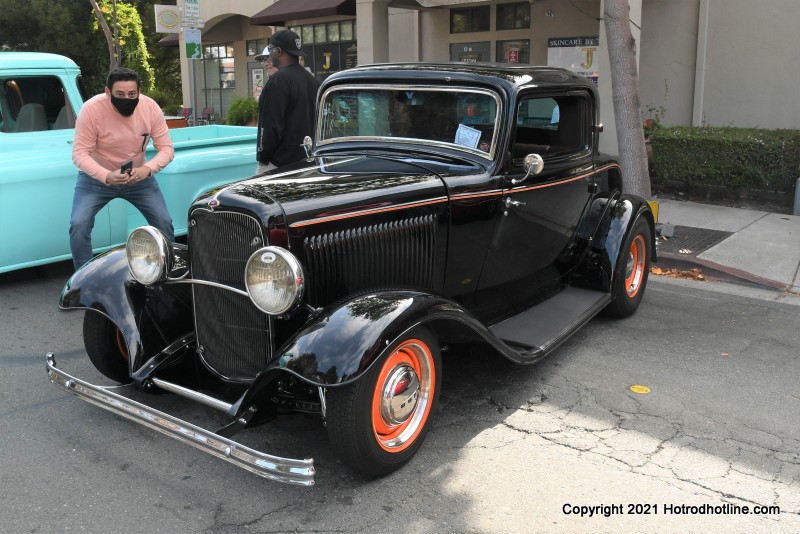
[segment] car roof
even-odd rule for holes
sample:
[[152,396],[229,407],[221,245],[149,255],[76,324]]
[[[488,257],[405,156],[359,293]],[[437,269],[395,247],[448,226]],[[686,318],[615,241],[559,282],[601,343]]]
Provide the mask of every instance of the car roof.
[[367,81],[440,83],[455,82],[474,83],[504,86],[507,90],[527,86],[552,87],[586,87],[595,92],[596,88],[591,80],[565,69],[555,67],[512,64],[473,63],[457,62],[421,62],[417,63],[390,63],[361,66],[341,71],[327,78],[323,83],[323,87],[348,81]]
[[78,65],[72,60],[64,56],[56,54],[37,52],[0,52],[0,71],[7,70],[12,70],[19,71],[31,69],[57,68],[62,68],[66,70],[78,70]]

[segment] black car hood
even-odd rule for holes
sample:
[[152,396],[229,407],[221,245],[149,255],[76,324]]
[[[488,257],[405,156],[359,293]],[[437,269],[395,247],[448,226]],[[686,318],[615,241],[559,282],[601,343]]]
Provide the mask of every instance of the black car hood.
[[345,216],[366,211],[374,211],[434,198],[439,199],[447,197],[442,177],[443,173],[456,174],[475,169],[473,167],[394,158],[373,156],[325,158],[314,162],[281,169],[272,173],[242,181],[212,192],[202,201],[207,205],[212,198],[217,206],[247,209],[260,214],[264,224],[271,217],[282,217],[287,225]]

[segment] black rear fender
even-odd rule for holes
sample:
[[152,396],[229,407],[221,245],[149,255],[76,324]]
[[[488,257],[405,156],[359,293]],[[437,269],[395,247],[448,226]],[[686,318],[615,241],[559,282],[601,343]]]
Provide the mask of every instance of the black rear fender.
[[644,199],[631,195],[619,195],[611,198],[599,198],[594,201],[597,205],[593,206],[592,213],[601,219],[596,227],[588,252],[572,277],[572,283],[577,286],[610,292],[614,276],[614,271],[620,251],[637,220],[641,217],[648,221],[650,232],[650,250],[652,261],[657,262],[655,242],[655,223],[653,214],[649,205]]

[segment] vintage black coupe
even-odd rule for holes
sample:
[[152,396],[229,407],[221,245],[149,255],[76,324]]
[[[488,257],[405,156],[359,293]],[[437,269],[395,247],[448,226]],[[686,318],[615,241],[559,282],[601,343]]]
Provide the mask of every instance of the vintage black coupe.
[[[168,392],[216,408],[229,418],[213,432],[63,372],[47,354],[49,379],[82,398],[268,478],[296,484],[313,484],[313,460],[275,457],[230,439],[235,433],[287,413],[311,413],[325,424],[331,446],[347,465],[372,477],[387,474],[406,464],[422,445],[440,397],[442,347],[478,343],[519,364],[532,364],[547,355],[599,312],[625,318],[639,307],[655,255],[653,214],[646,200],[623,193],[619,163],[599,152],[598,94],[593,83],[568,71],[544,67],[452,64],[402,64],[356,68],[328,77],[319,91],[315,139],[306,139],[307,161],[207,192],[190,207],[187,245],[171,243],[153,226],[133,230],[126,245],[97,257],[71,277],[60,298],[61,309],[86,309],[83,332],[87,354],[101,374],[146,392]],[[296,458],[309,454],[302,443],[296,443]]]

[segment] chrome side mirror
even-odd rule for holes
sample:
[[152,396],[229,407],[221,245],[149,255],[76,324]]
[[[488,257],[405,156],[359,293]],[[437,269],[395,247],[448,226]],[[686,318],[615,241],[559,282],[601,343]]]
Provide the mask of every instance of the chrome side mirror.
[[312,159],[312,155],[313,143],[311,136],[305,136],[302,145],[305,151],[307,159]]
[[540,174],[544,167],[544,162],[542,158],[539,154],[532,153],[525,156],[523,163],[523,167],[526,173],[524,177],[520,179],[512,179],[512,184],[515,185],[522,183],[530,177]]

